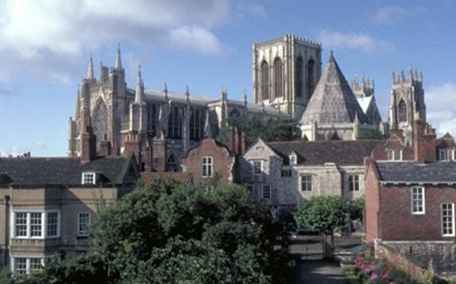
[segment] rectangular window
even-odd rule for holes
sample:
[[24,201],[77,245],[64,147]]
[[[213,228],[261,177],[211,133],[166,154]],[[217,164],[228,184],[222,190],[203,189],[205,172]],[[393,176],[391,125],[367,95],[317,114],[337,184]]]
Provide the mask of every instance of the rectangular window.
[[454,203],[443,203],[441,207],[441,215],[442,221],[441,219],[442,229],[442,234],[444,237],[451,236],[455,236],[455,232],[454,211]]
[[82,184],[85,185],[95,185],[96,183],[96,174],[93,172],[86,172],[82,173]]
[[205,177],[212,177],[213,175],[213,169],[214,165],[213,161],[213,157],[208,156],[202,158],[202,176]]
[[438,160],[445,161],[451,160],[450,159],[451,156],[452,158],[451,152],[453,152],[449,149],[445,148],[439,148],[438,153]]
[[403,160],[403,150],[390,150],[387,152],[388,156],[388,160],[399,161]]
[[411,191],[411,200],[412,214],[425,214],[425,196],[424,187],[413,187]]
[[40,272],[43,267],[42,258],[30,258],[30,263],[29,268],[30,266],[30,272],[28,273]]
[[15,237],[27,237],[27,213],[23,212],[16,212],[15,215]]
[[90,220],[90,214],[87,212],[80,212],[78,218],[78,235],[81,236],[88,236],[89,232]]
[[312,176],[310,175],[302,175],[301,178],[301,191],[312,191]]
[[12,261],[11,268],[12,272],[16,275],[23,275],[32,273],[40,271],[43,267],[44,261],[43,263],[43,258],[37,257],[12,257],[11,260]]
[[27,258],[19,257],[15,258],[14,259],[14,270],[13,272],[18,275],[23,275],[27,274]]
[[32,212],[34,213],[30,213],[30,236],[33,237],[41,237],[42,235],[42,213],[40,212]]
[[263,161],[261,160],[256,160],[252,162],[254,163],[253,164],[254,174],[257,175],[261,174],[263,171]]
[[50,237],[56,237],[59,235],[58,232],[58,213],[56,212],[48,212],[47,215],[47,236]]
[[267,200],[271,199],[271,189],[270,185],[263,185],[263,199],[269,199]]
[[349,175],[348,180],[349,191],[359,191],[360,189],[360,179],[359,175]]

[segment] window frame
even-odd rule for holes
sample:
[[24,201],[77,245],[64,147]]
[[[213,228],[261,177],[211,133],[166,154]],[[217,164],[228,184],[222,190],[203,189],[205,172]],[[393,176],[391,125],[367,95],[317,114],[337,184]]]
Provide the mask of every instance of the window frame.
[[203,178],[212,178],[214,175],[214,160],[213,156],[203,156],[201,160],[201,166],[202,172],[201,174]]
[[[13,275],[28,275],[32,273],[38,271],[32,269],[31,260],[34,259],[39,259],[42,268],[45,264],[45,259],[44,257],[36,256],[16,256],[12,255],[11,257],[10,255],[10,270]],[[23,273],[18,274],[16,270],[16,267],[18,259],[25,260],[25,268]]]
[[[456,227],[455,226],[455,204],[452,202],[445,202],[441,204],[440,209],[440,215],[441,229],[442,237],[454,237],[456,236],[455,231]],[[444,211],[446,209],[442,208],[446,205],[451,205],[451,216],[449,216],[451,219],[451,229],[452,233],[448,234],[449,233],[445,233],[445,230]]]
[[361,188],[361,184],[360,181],[361,179],[359,174],[349,174],[348,177],[348,190],[351,192],[359,192]]
[[[272,192],[271,185],[267,184],[263,184],[262,187],[262,199],[267,200],[271,200],[272,198]],[[265,192],[268,192],[268,197],[265,197]],[[267,187],[267,191],[265,190]]]
[[[77,217],[78,215],[77,222],[77,236],[80,237],[88,237],[89,235],[89,228],[91,224],[91,216],[90,212],[86,211],[79,211]],[[81,215],[84,215],[87,214],[87,229],[85,232],[81,230]]]
[[[252,160],[252,172],[254,176],[258,176],[263,174],[264,172],[264,161],[262,160],[258,160]],[[259,163],[259,171],[257,172],[256,162],[257,163]]]
[[[48,209],[50,210],[43,209],[39,209],[21,208],[19,209],[12,209],[10,220],[11,229],[10,236],[11,239],[51,239],[60,238],[61,223],[60,210],[56,209]],[[26,234],[18,236],[17,233],[16,217],[18,213],[25,214],[26,218]],[[48,213],[57,213],[57,235],[48,235]],[[32,236],[31,214],[41,214],[41,220],[40,229],[41,235]]]
[[[425,203],[426,204],[425,199],[426,201],[425,194],[425,187],[423,186],[412,186],[411,189],[410,194],[411,192],[411,214],[414,215],[425,215],[426,209]],[[415,200],[415,194],[414,190],[418,190],[419,189],[420,190],[421,200],[421,204],[422,210],[420,211],[416,211],[415,208],[414,204]]]
[[[97,174],[94,172],[83,172],[81,178],[81,184],[84,185],[96,185],[97,179]],[[89,181],[92,180],[92,182]],[[89,177],[91,178],[88,178]]]
[[[313,190],[313,178],[311,174],[304,174],[300,175],[300,191],[303,192],[312,192]],[[304,185],[304,180],[306,180],[305,184],[307,185],[305,187]]]

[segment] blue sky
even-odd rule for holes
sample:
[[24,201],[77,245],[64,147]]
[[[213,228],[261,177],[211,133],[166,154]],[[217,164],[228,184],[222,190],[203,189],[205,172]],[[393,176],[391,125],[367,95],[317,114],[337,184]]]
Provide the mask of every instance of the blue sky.
[[161,89],[165,80],[172,91],[183,91],[188,84],[192,94],[217,97],[222,86],[227,88],[230,98],[239,98],[245,88],[251,95],[251,43],[292,33],[321,42],[323,46],[323,63],[332,49],[347,79],[365,75],[376,81],[376,97],[385,120],[391,85],[391,72],[416,67],[423,72],[429,118],[440,134],[447,131],[456,132],[456,56],[455,16],[456,1],[447,0],[435,1],[300,1],[194,0],[190,1],[176,0],[65,0],[0,0],[0,134],[0,154],[30,152],[35,156],[53,156],[66,155],[67,146],[68,118],[74,114],[75,96],[78,84],[86,72],[88,59],[91,53],[96,61],[112,66],[117,43],[121,44],[129,85],[134,87],[137,65],[142,63],[146,88]]

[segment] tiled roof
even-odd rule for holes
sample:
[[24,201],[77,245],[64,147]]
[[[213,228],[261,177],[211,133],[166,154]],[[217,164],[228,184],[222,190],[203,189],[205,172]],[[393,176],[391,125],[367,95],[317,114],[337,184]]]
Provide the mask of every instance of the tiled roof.
[[456,183],[456,162],[450,161],[441,161],[430,163],[406,162],[376,162],[380,180],[386,182],[407,182],[414,183],[412,182],[425,183]]
[[350,123],[354,122],[356,113],[361,123],[367,123],[368,120],[340,69],[333,55],[331,54],[330,58],[308,104],[308,105],[301,118],[300,123],[304,125],[308,125],[316,122],[320,124],[343,123]]
[[298,164],[303,165],[322,165],[325,163],[335,163],[341,165],[362,165],[364,161],[364,158],[369,157],[373,149],[378,145],[385,142],[382,140],[369,140],[347,141],[326,141],[306,142],[302,140],[300,141],[272,142],[267,143],[275,152],[284,158],[287,163],[290,152],[295,152],[298,156]]
[[122,184],[131,164],[131,160],[123,157],[103,158],[98,159],[82,165],[79,159],[60,157],[62,158],[0,158],[0,175],[7,176],[13,185],[26,186],[55,185],[71,185],[76,186],[81,185],[83,172],[95,172],[101,174],[108,179],[110,184]]

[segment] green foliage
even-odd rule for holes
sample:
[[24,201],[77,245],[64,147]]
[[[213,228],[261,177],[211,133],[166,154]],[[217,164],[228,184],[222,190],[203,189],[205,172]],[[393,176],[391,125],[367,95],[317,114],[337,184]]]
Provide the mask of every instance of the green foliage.
[[295,217],[298,226],[303,228],[306,227],[319,232],[327,234],[332,234],[335,229],[346,224],[346,217],[349,212],[349,207],[345,201],[341,197],[335,196],[317,196],[312,198],[308,201],[304,202],[302,206],[298,208]]
[[364,197],[362,197],[351,201],[349,205],[350,216],[352,220],[363,220],[363,218],[365,203]]
[[300,130],[297,125],[297,122],[293,121],[292,119],[279,117],[269,117],[264,114],[244,113],[237,117],[228,118],[227,126],[220,129],[217,139],[221,142],[226,144],[231,134],[231,128],[236,127],[246,135],[246,144],[251,145],[257,141],[260,138],[266,141],[279,141],[300,139]]
[[41,274],[32,277],[22,284],[61,283],[203,283],[288,283],[289,260],[287,252],[287,241],[285,227],[272,221],[270,210],[262,205],[253,203],[248,198],[248,193],[244,188],[235,186],[219,186],[210,191],[188,185],[158,183],[149,188],[139,188],[122,199],[114,206],[105,208],[100,212],[91,231],[92,241],[89,254],[74,259],[58,260],[49,263]]

